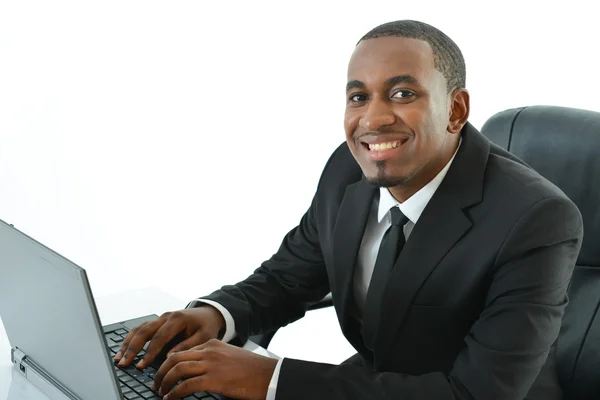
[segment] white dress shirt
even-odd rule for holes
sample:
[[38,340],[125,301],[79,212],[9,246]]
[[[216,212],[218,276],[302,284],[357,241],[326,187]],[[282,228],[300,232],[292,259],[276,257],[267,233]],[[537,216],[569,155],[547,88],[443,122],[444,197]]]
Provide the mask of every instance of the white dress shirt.
[[[390,208],[399,207],[400,211],[410,220],[403,227],[405,237],[407,241],[414,227],[425,208],[445,177],[454,159],[462,141],[461,137],[458,148],[450,160],[442,170],[427,184],[401,204],[391,195],[387,188],[380,188],[379,195],[374,198],[361,244],[358,255],[354,279],[354,298],[361,316],[363,312],[367,293],[378,251],[385,232],[391,226],[391,219]],[[208,300],[198,299],[195,301],[207,303],[215,307],[222,313],[226,323],[226,331],[222,340],[228,342],[236,336],[235,323],[230,313],[221,304]],[[270,382],[266,400],[275,400],[278,380],[284,357],[278,361]]]

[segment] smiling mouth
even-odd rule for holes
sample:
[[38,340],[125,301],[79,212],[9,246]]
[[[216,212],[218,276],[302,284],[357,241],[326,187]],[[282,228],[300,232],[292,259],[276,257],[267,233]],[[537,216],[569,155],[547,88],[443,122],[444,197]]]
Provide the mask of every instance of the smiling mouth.
[[408,139],[404,139],[400,140],[386,142],[370,144],[363,142],[361,142],[362,145],[366,150],[374,152],[378,152],[396,148],[402,145],[408,141]]

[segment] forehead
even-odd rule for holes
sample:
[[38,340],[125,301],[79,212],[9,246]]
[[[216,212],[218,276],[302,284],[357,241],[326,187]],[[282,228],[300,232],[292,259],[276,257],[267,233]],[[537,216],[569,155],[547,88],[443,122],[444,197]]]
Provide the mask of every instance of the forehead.
[[381,37],[373,39],[364,40],[359,43],[351,57],[348,68],[348,80],[360,80],[367,84],[387,79],[392,76],[405,75],[411,75],[423,83],[433,78],[437,74],[441,75],[435,68],[432,48],[426,41],[416,39],[400,37]]

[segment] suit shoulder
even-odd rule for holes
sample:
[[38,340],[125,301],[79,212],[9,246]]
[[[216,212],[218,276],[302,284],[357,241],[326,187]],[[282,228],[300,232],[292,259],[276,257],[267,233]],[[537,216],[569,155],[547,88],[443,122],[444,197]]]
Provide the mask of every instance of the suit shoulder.
[[322,173],[319,185],[319,188],[345,187],[362,179],[362,171],[351,152],[346,142],[344,142],[333,152],[326,164]]
[[508,202],[513,204],[517,202],[521,202],[525,204],[533,204],[546,199],[556,199],[571,202],[564,192],[554,184],[540,174],[515,156],[507,152],[495,152],[491,151],[489,157],[486,172],[487,182],[501,191]]

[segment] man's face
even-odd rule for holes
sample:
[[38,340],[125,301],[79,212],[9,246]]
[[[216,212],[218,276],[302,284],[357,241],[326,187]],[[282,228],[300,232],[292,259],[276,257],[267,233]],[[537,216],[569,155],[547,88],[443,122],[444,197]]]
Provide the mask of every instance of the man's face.
[[350,149],[365,175],[373,183],[384,187],[424,185],[435,176],[449,160],[455,147],[457,137],[450,134],[447,130],[450,114],[450,100],[444,76],[434,66],[433,53],[429,44],[421,40],[397,37],[382,37],[363,41],[356,47],[349,64],[345,119],[346,139]]

